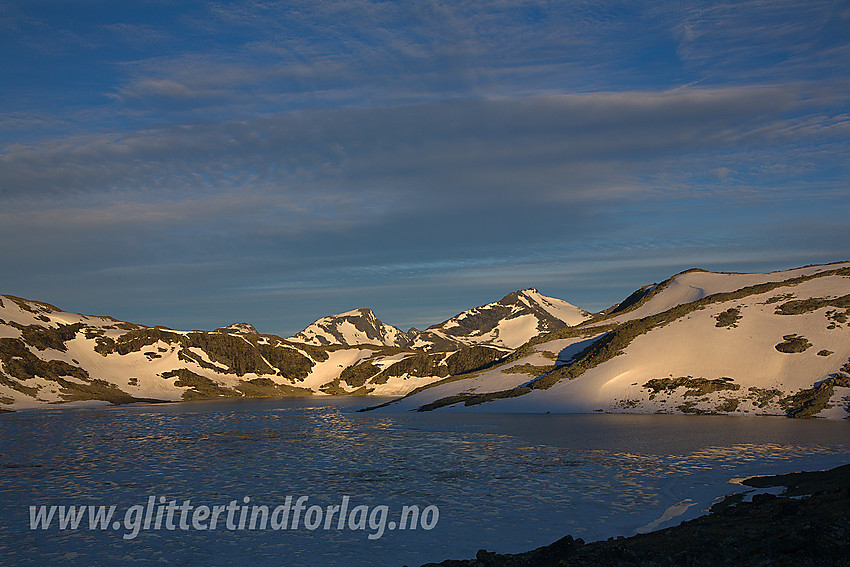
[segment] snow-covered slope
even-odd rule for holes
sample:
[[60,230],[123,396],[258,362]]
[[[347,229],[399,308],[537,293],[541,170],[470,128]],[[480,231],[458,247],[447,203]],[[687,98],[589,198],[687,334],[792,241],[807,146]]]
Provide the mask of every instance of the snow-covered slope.
[[570,325],[575,325],[591,318],[589,313],[565,301],[540,294],[536,289],[530,288],[508,294],[500,300],[465,311],[439,324],[431,326],[417,335],[411,344],[413,348],[429,350],[441,349],[453,345],[466,345],[486,344],[515,349],[538,335]]
[[570,325],[575,325],[589,319],[589,313],[563,300],[545,296],[533,288],[509,293],[500,300],[462,312],[448,320],[421,331],[414,329],[405,332],[396,327],[384,323],[369,309],[362,308],[321,318],[287,340],[318,346],[341,345],[345,346],[370,345],[392,346],[432,352],[455,350],[466,346],[485,345],[501,348],[515,348],[541,334]]
[[[146,327],[112,319],[69,313],[47,304],[0,294],[0,411],[43,406],[49,404],[100,401],[114,403],[154,400],[173,400],[230,397],[281,397],[301,395],[350,394],[403,395],[421,386],[486,365],[508,354],[504,349],[481,347],[458,349],[448,352],[425,353],[390,346],[374,345],[316,347],[254,332],[249,324],[235,324],[212,331],[177,331],[161,327]],[[352,324],[354,330],[342,325],[343,338],[355,343],[361,330]],[[372,312],[356,312],[368,319]],[[377,322],[374,329],[387,329]]]
[[844,418],[850,415],[850,262],[767,274],[716,274],[692,271],[675,276],[630,311],[544,336],[518,350],[510,361],[471,378],[433,386],[389,406],[401,409],[432,409],[445,408],[488,411],[573,412],[644,412],[758,414]]
[[377,345],[403,347],[408,346],[411,340],[408,334],[393,326],[384,323],[376,317],[372,309],[360,308],[339,314],[328,316],[319,319],[297,334],[289,338],[290,341],[318,346],[337,345],[352,346],[369,344]]
[[732,292],[747,287],[809,276],[843,267],[850,266],[850,262],[833,264],[809,266],[790,270],[765,273],[719,273],[696,269],[684,271],[659,284],[644,287],[632,294],[637,303],[628,305],[628,298],[620,306],[629,305],[626,309],[614,309],[611,314],[615,316],[604,323],[617,323],[649,316],[666,311],[679,305],[696,301],[710,295]]
[[722,274],[691,270],[643,288],[613,308],[594,317],[564,301],[544,296],[532,288],[509,294],[501,300],[469,310],[421,332],[405,333],[378,320],[370,310],[360,309],[319,320],[291,340],[250,331],[254,328],[239,323],[210,332],[172,330],[65,312],[48,304],[0,294],[0,411],[65,403],[100,401],[123,404],[135,401],[307,395],[367,394],[404,396],[384,409],[558,412],[657,412],[846,417],[850,406],[850,262],[763,274]]

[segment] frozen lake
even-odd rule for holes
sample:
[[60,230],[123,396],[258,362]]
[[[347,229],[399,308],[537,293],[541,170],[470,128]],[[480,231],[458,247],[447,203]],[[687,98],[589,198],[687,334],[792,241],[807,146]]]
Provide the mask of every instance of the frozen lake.
[[[547,544],[567,534],[591,540],[672,525],[700,514],[719,496],[744,489],[728,480],[753,475],[828,468],[850,462],[850,423],[833,421],[701,416],[641,415],[565,415],[421,413],[358,413],[354,410],[377,401],[352,398],[204,402],[21,412],[0,417],[0,565],[103,564],[398,566],[474,556],[478,549],[514,553]],[[212,508],[236,500],[235,525],[243,507],[267,505],[270,513],[288,497],[306,496],[298,529],[259,529],[260,515],[254,529],[228,529],[222,512],[217,529],[196,529],[175,519],[171,529],[138,528],[132,540],[124,516],[131,507],[146,508],[151,498]],[[114,526],[92,530],[85,521],[76,529],[59,530],[56,517],[48,529],[30,529],[30,506],[116,506]],[[386,506],[382,532],[368,523],[362,531],[323,522],[306,508],[339,505],[347,495],[350,508],[367,506],[369,513]],[[439,510],[428,529],[393,530],[388,527],[405,505]]]

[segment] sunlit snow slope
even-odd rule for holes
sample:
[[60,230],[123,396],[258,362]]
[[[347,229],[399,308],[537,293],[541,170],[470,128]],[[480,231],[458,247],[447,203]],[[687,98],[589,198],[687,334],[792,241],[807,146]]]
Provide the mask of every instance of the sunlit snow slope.
[[612,311],[582,325],[545,335],[516,351],[510,361],[469,378],[427,388],[388,407],[400,409],[553,412],[650,412],[809,416],[843,418],[848,416],[850,385],[850,264],[845,263],[764,274],[725,274],[691,271],[678,275],[657,286],[647,287],[642,298],[619,312]]

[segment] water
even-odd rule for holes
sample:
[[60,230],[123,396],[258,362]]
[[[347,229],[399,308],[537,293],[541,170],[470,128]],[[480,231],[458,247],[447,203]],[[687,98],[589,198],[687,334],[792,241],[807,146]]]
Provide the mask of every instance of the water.
[[[408,565],[474,556],[479,548],[511,554],[544,545],[568,534],[590,541],[674,524],[702,513],[717,497],[746,488],[728,482],[731,478],[833,467],[850,462],[850,425],[846,422],[768,418],[648,415],[565,415],[418,413],[391,414],[357,413],[363,399],[319,399],[207,402],[25,412],[0,416],[0,564],[139,565],[319,565],[323,566]],[[352,506],[388,506],[387,520],[397,519],[403,505],[436,506],[440,517],[432,529],[386,531],[376,540],[377,529],[304,529],[290,530],[227,530],[222,520],[216,531],[146,529],[127,541],[128,529],[89,530],[85,522],[76,530],[29,530],[29,505],[115,505],[119,521],[130,506],[147,504],[150,495],[210,507],[250,497],[250,505],[282,505],[287,497],[310,496],[306,505],[339,505],[346,494]]]

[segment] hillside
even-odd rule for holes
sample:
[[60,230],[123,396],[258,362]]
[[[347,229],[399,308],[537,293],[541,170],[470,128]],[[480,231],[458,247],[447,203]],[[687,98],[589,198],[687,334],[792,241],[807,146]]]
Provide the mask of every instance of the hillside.
[[509,340],[522,343],[550,329],[567,325],[557,315],[570,315],[559,300],[546,297],[551,314],[520,291],[505,297],[516,297],[521,307],[502,300],[460,314],[449,321],[469,319],[469,313],[488,314],[488,337],[471,329],[472,339],[456,332],[453,339],[419,340],[416,349],[407,334],[380,321],[370,309],[359,309],[320,319],[290,339],[260,334],[249,323],[234,323],[212,331],[182,331],[123,322],[112,318],[69,313],[47,303],[0,295],[0,410],[20,409],[65,403],[98,401],[118,403],[235,397],[276,397],[317,395],[403,395],[418,387],[485,367],[508,355],[511,350],[504,346],[500,332],[521,317],[522,329],[513,328]]
[[413,348],[428,350],[485,344],[514,349],[543,333],[578,324],[589,319],[591,314],[563,300],[545,296],[533,287],[508,294],[500,300],[465,311],[443,322],[416,334],[411,344]]
[[432,385],[389,405],[385,409],[452,410],[511,412],[579,412],[708,413],[846,418],[850,399],[850,264],[845,263],[763,274],[723,274],[689,270],[656,285],[646,286],[616,307],[584,323],[537,337],[513,353],[504,363],[474,375]]
[[563,300],[545,296],[532,287],[508,294],[499,300],[464,311],[447,320],[429,327],[424,332],[413,328],[406,332],[384,323],[369,309],[362,308],[321,318],[287,340],[317,346],[344,346],[373,345],[392,346],[430,352],[456,350],[467,346],[484,345],[514,349],[540,334],[583,322],[591,317],[589,313]]
[[291,341],[316,346],[348,346],[369,345],[392,346],[403,348],[409,345],[412,341],[410,336],[396,327],[384,323],[376,317],[371,309],[359,308],[343,313],[324,317],[317,320],[300,332],[287,339]]
[[260,334],[247,323],[232,324],[213,331],[179,331],[66,312],[49,304],[0,295],[0,411],[95,400],[116,403],[235,397],[281,397],[299,395],[362,395],[403,396],[381,407],[381,411],[430,411],[708,413],[846,418],[850,400],[850,262],[762,274],[731,274],[689,270],[656,284],[645,285],[613,307],[594,316],[564,301],[544,296],[532,288],[511,293],[500,300],[467,310],[427,329],[404,332],[379,320],[371,310],[363,308],[320,319],[290,339]]

